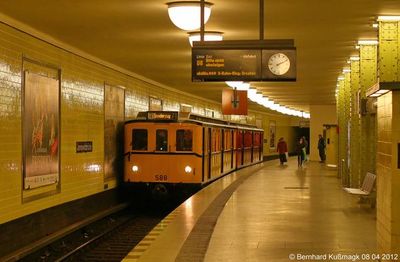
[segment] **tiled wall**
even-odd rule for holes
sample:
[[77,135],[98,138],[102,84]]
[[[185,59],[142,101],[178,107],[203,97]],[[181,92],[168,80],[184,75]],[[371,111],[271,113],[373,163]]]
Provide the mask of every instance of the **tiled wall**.
[[400,205],[398,204],[400,200],[400,172],[398,160],[398,143],[400,143],[400,93],[396,90],[378,98],[378,130],[377,153],[377,190],[378,194],[377,199],[377,235],[378,251],[389,253],[400,253]]
[[391,166],[392,152],[391,148],[392,140],[392,93],[388,93],[378,99],[378,106],[377,111],[378,117],[378,130],[377,153],[377,210],[377,239],[379,251],[387,251],[391,241],[391,197],[391,179],[392,173]]
[[[166,89],[109,68],[42,41],[22,32],[0,23],[0,206],[0,224],[44,209],[101,192],[105,190],[103,173],[104,151],[104,84],[124,87],[126,91],[125,108],[126,119],[134,118],[137,112],[148,109],[149,95],[162,98],[164,110],[178,110],[181,103],[193,105],[193,112],[204,113],[206,108],[215,111],[215,117],[221,118],[220,104],[200,99],[178,91]],[[51,65],[61,70],[61,133],[60,156],[61,161],[60,172],[61,180],[59,186],[49,186],[22,191],[22,127],[21,114],[23,56],[37,62]],[[290,129],[288,117],[261,114],[253,112],[246,118],[248,123],[255,124],[259,118],[265,123],[272,119],[276,120],[278,128],[278,136]],[[93,152],[76,154],[76,141],[93,141]],[[24,68],[46,75],[51,74],[43,67],[34,64],[24,63]],[[266,149],[265,154],[275,154]],[[268,125],[263,127],[268,129]]]
[[399,159],[400,149],[400,91],[393,91],[392,93],[393,105],[392,109],[393,113],[392,126],[393,137],[392,150],[392,207],[392,217],[391,221],[392,233],[392,243],[391,252],[396,253],[400,255],[400,157]]

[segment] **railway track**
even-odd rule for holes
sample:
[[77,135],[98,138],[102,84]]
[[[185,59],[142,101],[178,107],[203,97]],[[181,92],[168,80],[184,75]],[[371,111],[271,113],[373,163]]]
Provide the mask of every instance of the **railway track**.
[[19,261],[38,261],[42,262],[53,261],[121,261],[132,248],[155,226],[169,213],[179,204],[177,203],[164,207],[160,212],[160,208],[154,207],[148,207],[141,210],[135,210],[128,208],[117,213],[104,218],[76,231],[69,235],[50,244],[34,253],[23,258]]

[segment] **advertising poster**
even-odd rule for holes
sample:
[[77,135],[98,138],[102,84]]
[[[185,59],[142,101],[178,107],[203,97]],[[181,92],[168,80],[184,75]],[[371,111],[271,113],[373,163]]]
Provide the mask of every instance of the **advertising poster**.
[[59,87],[59,81],[55,79],[27,72],[25,72],[24,109],[24,189],[30,189],[51,184],[58,183],[59,179]]
[[276,122],[274,121],[270,121],[269,124],[269,146],[270,150],[275,150],[276,130]]
[[105,127],[104,134],[104,151],[105,155],[104,172],[105,170],[104,177],[105,181],[111,180],[116,178],[116,174],[122,171],[122,163],[119,163],[118,158],[119,154],[122,154],[123,149],[121,148],[123,144],[122,139],[124,116],[124,104],[125,94],[124,89],[117,87],[113,86],[105,85],[104,102],[105,100],[105,118],[104,123]]

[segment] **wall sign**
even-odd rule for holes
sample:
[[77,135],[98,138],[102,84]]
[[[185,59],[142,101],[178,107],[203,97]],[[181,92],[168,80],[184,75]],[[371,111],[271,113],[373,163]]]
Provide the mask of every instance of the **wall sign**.
[[81,153],[92,152],[93,150],[93,148],[92,141],[77,141],[76,144],[76,153]]
[[248,108],[247,91],[240,91],[229,89],[223,89],[222,94],[222,114],[227,115],[247,115]]

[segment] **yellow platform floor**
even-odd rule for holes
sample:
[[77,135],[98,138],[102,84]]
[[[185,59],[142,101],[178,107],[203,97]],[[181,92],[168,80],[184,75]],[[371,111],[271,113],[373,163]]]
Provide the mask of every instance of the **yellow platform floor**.
[[[185,202],[167,217],[126,257],[124,261],[230,261],[234,262],[245,261],[360,261],[376,251],[376,210],[365,204],[358,204],[358,198],[342,190],[336,171],[328,169],[318,162],[307,163],[302,169],[297,168],[297,163],[291,158],[287,166],[281,167],[276,160],[241,170],[214,183]],[[225,200],[220,197],[224,194]]]

